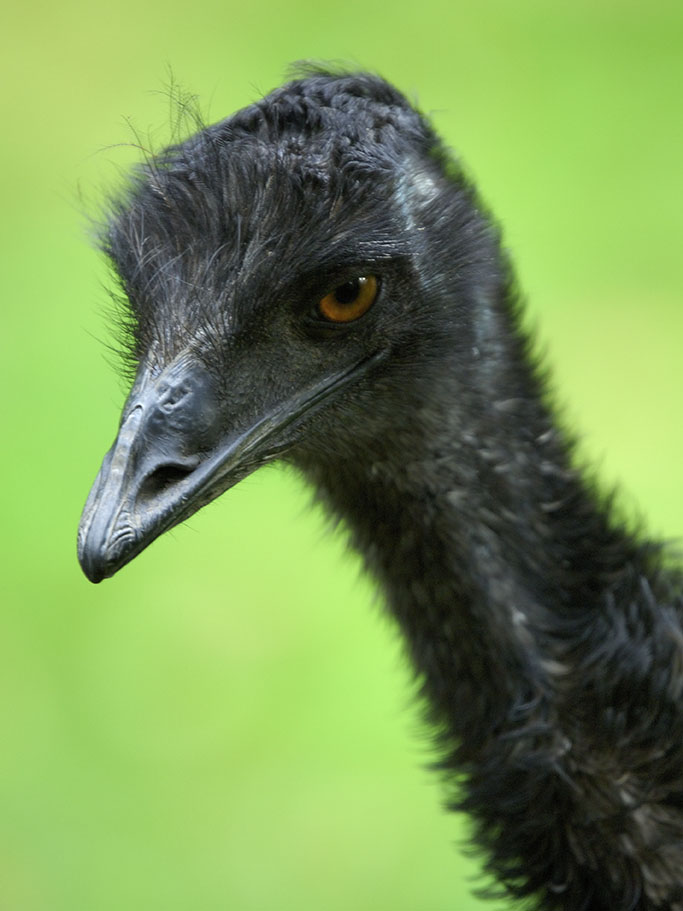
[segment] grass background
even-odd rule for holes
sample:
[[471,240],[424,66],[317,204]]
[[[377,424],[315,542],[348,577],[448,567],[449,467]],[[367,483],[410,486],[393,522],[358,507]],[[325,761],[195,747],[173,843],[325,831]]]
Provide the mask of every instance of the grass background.
[[584,433],[583,454],[596,461],[605,484],[623,483],[625,509],[644,513],[652,532],[673,538],[683,530],[680,474],[683,313],[683,7],[678,0],[630,0],[393,2],[211,2],[28,3],[4,11],[0,50],[3,137],[0,146],[2,461],[0,555],[0,908],[4,911],[262,911],[389,911],[494,908],[469,894],[478,868],[453,846],[466,843],[466,823],[441,811],[438,785],[424,768],[429,756],[398,641],[341,536],[329,536],[298,480],[276,468],[260,472],[152,548],[114,579],[94,588],[80,574],[74,553],[78,515],[104,452],[113,438],[124,392],[103,348],[106,270],[86,239],[85,214],[135,157],[127,118],[161,143],[168,134],[167,67],[216,120],[279,83],[289,62],[303,58],[350,61],[377,70],[415,97],[467,162],[505,229],[569,421]]

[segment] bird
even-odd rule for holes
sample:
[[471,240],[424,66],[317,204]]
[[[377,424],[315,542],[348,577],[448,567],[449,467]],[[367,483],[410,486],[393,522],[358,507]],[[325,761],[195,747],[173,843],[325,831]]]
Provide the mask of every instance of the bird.
[[281,459],[302,474],[331,515],[344,523],[403,638],[435,742],[447,807],[469,814],[473,847],[510,905],[567,911],[683,911],[683,572],[664,545],[628,523],[576,457],[575,439],[556,416],[547,371],[524,324],[522,296],[501,230],[458,157],[436,133],[428,118],[394,86],[374,73],[310,66],[242,110],[144,158],[108,205],[98,241],[118,277],[124,347],[132,379],[117,435],[88,496],[79,527],[77,556],[92,583],[113,575],[158,537],[266,463]]

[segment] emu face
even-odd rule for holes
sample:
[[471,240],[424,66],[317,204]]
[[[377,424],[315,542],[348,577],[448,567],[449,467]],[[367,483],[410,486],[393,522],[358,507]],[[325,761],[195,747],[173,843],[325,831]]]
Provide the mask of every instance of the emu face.
[[[420,397],[409,373],[420,360],[420,383],[429,372],[429,360],[446,336],[450,353],[473,348],[468,316],[452,302],[487,297],[486,285],[496,281],[490,235],[463,186],[445,177],[437,141],[423,120],[396,91],[371,76],[339,78],[320,76],[279,89],[261,102],[169,149],[137,172],[127,197],[114,208],[102,243],[118,274],[129,305],[136,378],[122,414],[118,437],[108,453],[85,506],[79,533],[79,558],[86,575],[94,583],[116,572],[161,533],[177,524],[259,466],[280,455],[309,464],[368,456],[382,449],[408,396]],[[463,233],[454,255],[453,230]]]

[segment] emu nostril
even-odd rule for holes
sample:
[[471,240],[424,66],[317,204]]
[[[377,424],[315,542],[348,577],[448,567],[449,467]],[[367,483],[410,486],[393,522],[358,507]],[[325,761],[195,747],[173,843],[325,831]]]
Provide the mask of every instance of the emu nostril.
[[181,482],[193,472],[196,465],[191,466],[170,463],[159,466],[146,477],[141,486],[138,495],[139,500],[148,500],[157,497],[168,489]]

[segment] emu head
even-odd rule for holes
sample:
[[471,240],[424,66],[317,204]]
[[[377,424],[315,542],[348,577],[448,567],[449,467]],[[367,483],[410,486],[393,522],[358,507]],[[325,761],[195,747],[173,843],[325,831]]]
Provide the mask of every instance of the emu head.
[[156,538],[264,463],[281,456],[316,474],[370,469],[383,460],[398,436],[404,448],[421,445],[417,427],[444,394],[443,359],[459,359],[461,395],[468,395],[468,365],[482,346],[482,324],[472,317],[480,302],[495,300],[505,279],[494,232],[477,207],[473,192],[443,150],[427,123],[396,90],[375,76],[320,74],[285,85],[254,105],[168,149],[136,171],[125,199],[115,206],[103,234],[103,246],[118,273],[127,302],[136,377],[123,410],[117,439],[105,458],[84,509],[79,532],[79,560],[88,578],[95,583],[117,571]]

